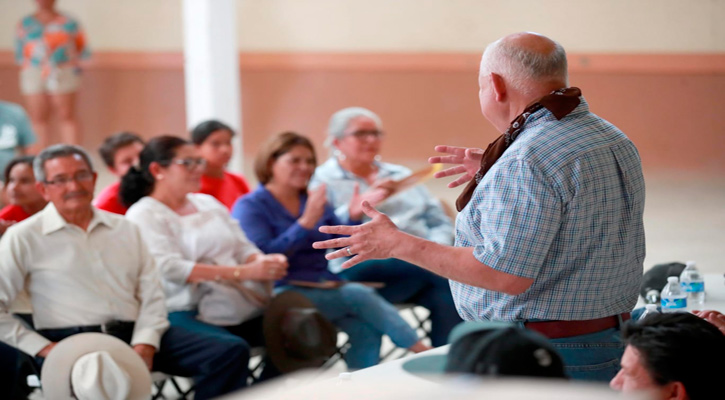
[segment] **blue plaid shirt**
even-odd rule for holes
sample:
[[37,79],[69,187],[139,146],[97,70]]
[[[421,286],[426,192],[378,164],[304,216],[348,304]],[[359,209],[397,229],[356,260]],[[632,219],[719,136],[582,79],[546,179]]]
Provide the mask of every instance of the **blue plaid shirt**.
[[560,122],[545,108],[532,113],[518,137],[481,180],[469,203],[456,218],[456,246],[474,248],[473,256],[485,265],[512,275],[534,279],[532,286],[522,294],[514,296],[451,281],[452,293],[459,312],[465,320],[581,320],[598,318],[631,311],[637,300],[645,253],[643,218],[645,190],[639,155],[633,143],[616,127],[590,112],[587,104],[582,97],[582,103]]

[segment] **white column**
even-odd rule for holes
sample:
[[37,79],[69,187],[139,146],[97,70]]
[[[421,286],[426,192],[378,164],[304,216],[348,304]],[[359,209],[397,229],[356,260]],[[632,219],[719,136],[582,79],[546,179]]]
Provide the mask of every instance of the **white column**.
[[187,125],[190,129],[201,121],[214,118],[230,125],[237,133],[233,139],[234,155],[229,166],[231,171],[242,172],[243,162],[241,122],[241,98],[236,22],[236,0],[183,0],[184,39],[184,64]]

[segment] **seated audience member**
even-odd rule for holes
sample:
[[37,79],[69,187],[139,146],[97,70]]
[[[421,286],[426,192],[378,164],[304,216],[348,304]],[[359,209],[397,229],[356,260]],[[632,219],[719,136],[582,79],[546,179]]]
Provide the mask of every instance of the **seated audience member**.
[[[390,217],[400,229],[410,234],[447,245],[453,244],[453,224],[442,208],[441,203],[431,195],[421,184],[389,198],[391,181],[400,179],[412,174],[406,167],[378,161],[383,141],[382,123],[379,117],[371,111],[363,108],[353,107],[337,111],[330,119],[328,131],[328,144],[334,149],[332,157],[316,169],[311,187],[321,184],[327,184],[327,196],[340,220],[355,219],[370,220],[362,213],[361,202],[365,199],[373,205],[379,203],[378,209]],[[342,278],[354,281],[382,281],[386,286],[378,291],[390,303],[414,303],[429,309],[432,323],[431,338],[434,347],[445,345],[450,330],[461,321],[455,308],[448,281],[444,278],[403,261],[391,258],[364,262],[339,273]],[[338,272],[344,259],[331,261],[332,270]],[[351,202],[355,187],[360,187],[360,201]]]
[[47,202],[39,192],[36,187],[32,164],[34,159],[33,156],[23,156],[12,159],[6,166],[3,177],[6,183],[4,188],[9,204],[0,210],[0,237],[10,225],[21,221],[42,210],[46,206]]
[[710,399],[722,392],[721,384],[722,370],[719,366],[725,358],[725,335],[709,322],[689,313],[670,313],[668,314],[655,314],[638,321],[630,321],[623,328],[622,337],[627,346],[621,361],[621,370],[610,383],[611,388],[625,392],[649,390],[659,399]]
[[[305,137],[289,131],[272,138],[258,151],[255,163],[255,171],[260,182],[258,189],[236,201],[231,215],[238,220],[248,237],[264,252],[283,253],[288,256],[290,265],[288,275],[277,282],[278,291],[293,290],[303,294],[312,301],[322,314],[348,334],[351,346],[345,356],[349,369],[358,369],[376,365],[379,361],[381,334],[388,334],[396,345],[417,352],[430,348],[420,342],[415,331],[400,316],[396,308],[381,297],[374,290],[359,283],[347,283],[340,286],[341,278],[328,270],[325,251],[313,249],[311,245],[314,241],[329,239],[333,236],[318,232],[317,228],[322,225],[335,225],[341,223],[327,202],[324,184],[307,194],[307,186],[316,166],[316,158],[312,143]],[[300,283],[324,286],[332,284],[331,288],[298,286]]]
[[[141,152],[139,167],[131,169],[122,179],[120,194],[124,203],[130,206],[125,217],[137,225],[161,273],[171,327],[178,326],[193,332],[206,333],[246,349],[239,361],[247,364],[250,346],[263,345],[262,308],[256,308],[258,312],[236,321],[218,321],[198,311],[203,293],[218,288],[218,283],[249,283],[253,281],[268,281],[267,291],[271,292],[271,282],[286,275],[287,259],[281,254],[264,255],[246,237],[235,220],[230,217],[227,209],[211,196],[198,193],[200,179],[205,163],[195,146],[185,140],[172,136],[160,136],[150,140]],[[249,287],[256,292],[249,295],[265,297],[264,287]]]
[[[91,204],[96,176],[87,153],[77,146],[56,145],[43,150],[34,160],[34,171],[40,193],[50,202],[42,211],[9,228],[0,242],[0,314],[0,340],[36,358],[41,365],[59,340],[80,332],[106,332],[130,344],[150,369],[175,375],[194,377],[197,400],[213,397],[244,387],[247,365],[243,357],[247,349],[238,343],[212,335],[169,326],[157,270],[137,227],[122,217],[96,209]],[[22,288],[27,288],[32,303],[35,331],[29,329],[7,312]]]
[[233,150],[232,139],[235,133],[230,127],[223,123],[215,120],[208,120],[197,125],[191,132],[191,139],[198,149],[200,154],[207,162],[201,178],[201,188],[199,192],[213,196],[230,210],[238,198],[250,192],[249,185],[243,176],[226,171],[225,169],[231,158]]
[[130,168],[138,163],[139,155],[144,145],[144,141],[136,134],[129,132],[120,132],[109,137],[105,140],[99,149],[99,153],[109,171],[118,179],[100,192],[94,200],[93,205],[100,209],[122,215],[126,213],[127,209],[120,201],[119,194],[120,180]]

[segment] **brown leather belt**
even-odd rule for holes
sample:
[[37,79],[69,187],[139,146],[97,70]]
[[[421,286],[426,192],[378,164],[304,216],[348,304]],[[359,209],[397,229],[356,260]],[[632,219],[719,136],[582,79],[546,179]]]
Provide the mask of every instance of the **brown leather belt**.
[[589,320],[567,321],[533,321],[525,322],[524,325],[527,328],[540,333],[545,336],[551,339],[565,338],[589,334],[612,328],[619,327],[621,315],[621,322],[630,319],[630,313],[622,313],[624,314]]

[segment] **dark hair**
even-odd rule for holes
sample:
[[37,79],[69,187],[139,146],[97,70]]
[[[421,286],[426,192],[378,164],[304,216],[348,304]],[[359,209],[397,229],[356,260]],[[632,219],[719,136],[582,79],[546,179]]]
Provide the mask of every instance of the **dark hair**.
[[11,170],[17,165],[22,164],[26,164],[32,168],[33,168],[33,162],[35,157],[31,155],[26,156],[18,156],[13,158],[6,166],[4,170],[3,178],[3,182],[7,183],[9,181],[10,177]]
[[35,158],[33,163],[34,175],[37,182],[47,183],[47,179],[46,172],[44,168],[46,162],[52,159],[77,156],[81,158],[87,165],[91,172],[95,172],[90,158],[87,152],[79,146],[67,144],[56,144],[48,147],[41,151]]
[[191,143],[176,136],[166,135],[157,137],[152,138],[144,147],[139,156],[140,160],[139,166],[130,168],[128,172],[122,177],[120,185],[119,194],[121,202],[127,207],[129,207],[136,202],[153,191],[155,180],[149,170],[149,166],[152,162],[156,162],[160,164],[167,164],[175,157],[177,148]]
[[316,154],[312,142],[305,136],[292,132],[283,132],[271,138],[261,146],[257,153],[254,163],[254,171],[261,185],[268,183],[272,177],[271,165],[276,159],[290,151],[294,146],[303,146],[309,149],[312,153],[315,164],[317,163]]
[[191,140],[194,144],[199,145],[203,143],[212,133],[222,130],[227,131],[233,136],[235,134],[231,127],[217,120],[208,120],[198,124],[192,129],[191,134]]
[[143,145],[144,141],[137,134],[126,131],[122,131],[111,136],[105,139],[98,151],[106,166],[110,168],[114,168],[114,158],[117,151],[121,148],[137,142]]
[[672,382],[682,382],[690,399],[706,399],[721,391],[720,382],[722,371],[714,366],[719,365],[725,358],[725,335],[710,323],[690,313],[652,314],[639,321],[629,321],[622,330],[622,337],[626,344],[635,348],[641,356],[644,366],[656,383],[662,385]]

